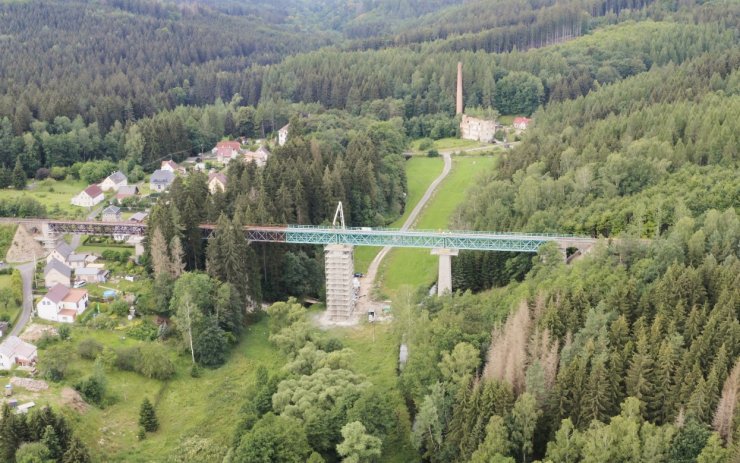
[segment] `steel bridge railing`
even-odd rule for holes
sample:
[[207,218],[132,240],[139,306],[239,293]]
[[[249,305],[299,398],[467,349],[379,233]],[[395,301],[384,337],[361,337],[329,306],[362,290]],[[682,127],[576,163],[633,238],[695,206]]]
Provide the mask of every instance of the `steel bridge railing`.
[[[440,248],[476,250],[527,252],[536,252],[541,245],[547,242],[557,242],[560,247],[566,247],[593,244],[596,240],[592,238],[569,235],[499,232],[407,230],[384,228],[344,228],[299,225],[277,226],[248,225],[244,227],[248,240],[256,242],[268,242],[323,245],[338,244],[357,246],[380,246],[422,248]],[[130,222],[72,221],[46,221],[51,232],[96,235],[145,235],[147,224]],[[215,231],[215,225],[204,223],[201,227],[206,237]]]

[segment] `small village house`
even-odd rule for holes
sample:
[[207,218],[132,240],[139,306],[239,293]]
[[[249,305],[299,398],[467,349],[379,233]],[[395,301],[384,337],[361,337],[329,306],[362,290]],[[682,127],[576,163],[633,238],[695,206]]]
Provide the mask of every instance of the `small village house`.
[[216,155],[216,160],[221,163],[225,164],[239,157],[241,149],[241,144],[237,141],[222,141],[217,143],[216,147],[211,152]]
[[278,145],[281,146],[285,145],[285,143],[287,143],[289,132],[289,128],[290,124],[287,124],[278,130]]
[[146,219],[148,215],[146,212],[135,212],[129,219],[130,222],[143,223]]
[[264,146],[260,146],[256,151],[249,151],[245,152],[244,157],[244,162],[254,162],[258,166],[264,166],[271,155],[270,151]]
[[121,171],[116,171],[111,174],[105,179],[100,183],[100,188],[104,191],[114,191],[118,192],[120,188],[127,185],[127,178]]
[[71,199],[71,204],[82,207],[93,207],[98,204],[104,200],[104,194],[102,189],[97,185],[91,185],[77,195]]
[[58,244],[56,248],[50,252],[46,259],[46,262],[49,263],[53,260],[57,260],[68,265],[68,259],[69,255],[73,253],[73,248],[65,242],[61,242],[63,243]]
[[72,289],[57,283],[38,303],[36,307],[38,317],[46,320],[65,323],[73,323],[78,315],[82,314],[88,305],[88,294],[86,290],[82,289]]
[[9,370],[15,365],[22,366],[32,366],[38,359],[36,346],[28,343],[15,336],[10,336],[0,344],[0,369]]
[[131,197],[138,195],[139,191],[137,186],[133,185],[127,185],[119,188],[115,196],[115,198],[119,203],[125,199]]
[[75,281],[84,281],[87,283],[105,283],[110,272],[103,268],[93,267],[83,267],[75,270]]
[[121,221],[121,209],[114,205],[110,205],[102,211],[102,222],[117,222]]
[[161,169],[153,172],[150,178],[150,190],[157,192],[162,192],[168,189],[171,185],[174,180],[175,176],[173,172],[166,170],[161,170]]
[[45,267],[44,272],[44,280],[46,288],[51,288],[57,284],[61,284],[68,287],[71,286],[72,269],[63,262],[53,258]]
[[97,260],[96,256],[89,254],[85,254],[71,253],[68,257],[65,263],[70,267],[74,269],[84,267],[88,264]]
[[169,171],[175,174],[184,174],[185,170],[183,167],[178,165],[175,161],[171,160],[163,161],[162,160],[160,170],[164,170]]
[[530,124],[532,120],[528,118],[524,117],[516,117],[513,122],[513,127],[518,130],[526,130]]
[[208,185],[209,190],[211,194],[215,194],[218,191],[224,192],[226,188],[227,178],[223,173],[218,172],[209,174]]

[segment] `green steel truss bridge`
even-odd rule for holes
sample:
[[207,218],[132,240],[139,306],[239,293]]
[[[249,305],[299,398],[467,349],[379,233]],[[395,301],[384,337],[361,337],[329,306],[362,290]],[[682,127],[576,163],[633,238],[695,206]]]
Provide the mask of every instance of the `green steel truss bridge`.
[[[582,249],[591,247],[597,240],[593,238],[570,235],[515,233],[431,230],[404,231],[397,229],[375,228],[343,228],[328,226],[311,226],[303,225],[269,226],[250,225],[244,227],[247,238],[253,242],[289,243],[300,244],[326,245],[337,244],[357,246],[377,246],[442,249],[529,252],[536,252],[541,245],[548,242],[556,242],[561,249],[570,248]],[[147,226],[143,223],[126,222],[76,221],[57,221],[40,219],[32,222],[47,224],[49,232],[110,236],[117,235],[145,235]],[[214,232],[215,225],[205,224],[201,226],[205,238]]]

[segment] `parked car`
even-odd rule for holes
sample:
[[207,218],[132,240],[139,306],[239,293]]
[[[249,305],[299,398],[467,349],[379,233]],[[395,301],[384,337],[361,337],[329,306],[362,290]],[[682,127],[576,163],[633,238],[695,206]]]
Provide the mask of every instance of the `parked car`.
[[358,273],[354,273],[354,277],[356,278],[360,278],[364,276],[364,274],[362,273],[356,272]]
[[86,285],[86,281],[76,281],[73,286],[75,288],[81,288],[85,286]]

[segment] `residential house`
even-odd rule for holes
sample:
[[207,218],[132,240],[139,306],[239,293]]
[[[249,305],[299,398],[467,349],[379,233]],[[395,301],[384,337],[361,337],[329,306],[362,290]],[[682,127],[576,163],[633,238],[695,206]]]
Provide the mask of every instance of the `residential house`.
[[226,188],[227,178],[223,173],[218,172],[209,174],[208,185],[209,191],[214,194],[218,191],[224,192]]
[[55,286],[57,284],[61,284],[68,287],[71,286],[71,276],[72,272],[70,267],[63,262],[53,258],[45,267],[44,272],[44,276],[45,286],[48,288]]
[[102,222],[117,222],[121,221],[121,209],[114,205],[110,205],[104,209],[103,208],[102,215]]
[[70,267],[74,269],[81,268],[85,267],[88,264],[97,260],[96,256],[88,254],[83,254],[71,253],[68,257],[65,263]]
[[82,207],[93,207],[98,204],[104,200],[104,196],[103,191],[98,185],[91,185],[77,195],[71,199],[71,204]]
[[515,129],[522,130],[526,130],[532,121],[533,120],[525,117],[516,117],[513,122],[513,125]]
[[64,263],[68,265],[68,259],[69,255],[73,253],[72,247],[65,242],[61,242],[63,243],[58,244],[56,248],[50,252],[46,259],[47,263],[49,263],[53,260],[57,260]]
[[289,129],[289,125],[291,124],[287,124],[278,130],[278,145],[281,146],[285,145],[288,139]]
[[162,161],[161,164],[160,170],[167,170],[174,173],[178,171],[179,167],[173,160],[165,160],[167,161]]
[[157,192],[161,192],[167,190],[173,182],[175,177],[174,173],[167,170],[160,170],[153,171],[153,173],[150,178],[150,190]]
[[11,369],[14,365],[25,366],[32,366],[38,359],[36,346],[25,342],[16,336],[10,336],[0,344],[0,369],[7,370]]
[[217,143],[216,147],[211,152],[216,155],[216,158],[218,162],[226,164],[232,160],[238,158],[241,150],[241,144],[237,141],[222,141]]
[[47,294],[38,302],[36,307],[38,317],[46,320],[67,323],[73,323],[78,315],[82,314],[88,305],[88,294],[86,290],[82,289],[73,289],[57,284],[49,290]]
[[102,283],[106,282],[109,274],[109,271],[103,268],[93,267],[87,267],[83,268],[75,269],[75,281],[84,281],[88,283]]
[[264,146],[260,146],[256,151],[248,151],[244,154],[244,158],[245,162],[255,162],[257,166],[264,166],[271,155],[270,151]]
[[116,171],[111,174],[105,179],[100,184],[100,188],[104,191],[114,191],[118,192],[120,188],[127,185],[127,178],[121,171]]
[[135,212],[129,219],[129,221],[139,223],[144,223],[148,215],[146,212]]
[[115,198],[120,204],[124,199],[138,195],[139,191],[137,186],[133,185],[127,185],[125,186],[121,186],[118,190],[116,196],[115,194]]

